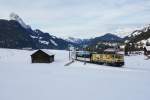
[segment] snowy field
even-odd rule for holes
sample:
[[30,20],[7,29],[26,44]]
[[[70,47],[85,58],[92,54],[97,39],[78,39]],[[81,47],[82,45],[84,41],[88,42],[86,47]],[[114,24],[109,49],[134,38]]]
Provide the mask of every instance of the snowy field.
[[0,49],[0,100],[150,100],[150,60],[143,60],[145,59],[143,55],[127,57],[125,57],[125,63],[126,65],[121,68],[111,67],[102,65],[90,64],[86,64],[85,66],[83,62],[76,62],[68,66],[64,66],[68,61],[68,52],[60,50],[49,50],[55,54],[55,62],[48,64],[31,64],[31,60],[30,56],[34,51],[17,50],[9,49]]

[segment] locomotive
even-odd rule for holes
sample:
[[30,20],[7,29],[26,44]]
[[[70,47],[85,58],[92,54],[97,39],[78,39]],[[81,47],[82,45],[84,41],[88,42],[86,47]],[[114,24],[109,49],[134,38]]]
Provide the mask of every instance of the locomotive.
[[84,51],[77,51],[76,54],[76,60],[81,61],[90,62],[88,63],[103,64],[113,66],[120,67],[124,65],[124,54],[122,54],[114,50],[113,50],[110,49],[106,50],[101,53],[94,52]]

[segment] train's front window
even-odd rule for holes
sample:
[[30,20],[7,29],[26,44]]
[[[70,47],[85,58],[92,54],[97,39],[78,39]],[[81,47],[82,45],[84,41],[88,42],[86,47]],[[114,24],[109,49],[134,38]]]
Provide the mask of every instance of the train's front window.
[[121,59],[123,59],[123,56],[121,55],[116,55],[116,58]]

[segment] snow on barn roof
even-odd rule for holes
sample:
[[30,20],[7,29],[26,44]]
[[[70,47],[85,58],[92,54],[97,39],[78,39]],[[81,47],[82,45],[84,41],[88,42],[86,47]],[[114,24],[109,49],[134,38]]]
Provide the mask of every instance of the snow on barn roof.
[[150,46],[145,46],[146,50],[150,51]]
[[55,55],[48,50],[44,49],[40,49],[36,51],[32,54],[30,55],[32,55],[39,51],[40,50],[44,52],[50,56],[53,55]]
[[41,50],[50,55],[55,55],[53,53],[48,50],[44,49]]

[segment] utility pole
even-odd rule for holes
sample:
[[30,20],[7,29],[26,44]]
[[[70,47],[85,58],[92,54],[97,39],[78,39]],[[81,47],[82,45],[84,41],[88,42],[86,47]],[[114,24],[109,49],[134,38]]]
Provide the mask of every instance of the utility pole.
[[70,47],[69,49],[69,62],[71,57],[70,56],[71,56],[70,51]]
[[69,51],[69,62],[71,59],[71,52],[70,51],[71,45],[69,43],[68,47]]
[[87,45],[84,45],[83,49],[84,51],[84,65],[86,65],[86,49]]

